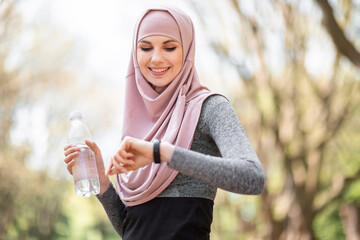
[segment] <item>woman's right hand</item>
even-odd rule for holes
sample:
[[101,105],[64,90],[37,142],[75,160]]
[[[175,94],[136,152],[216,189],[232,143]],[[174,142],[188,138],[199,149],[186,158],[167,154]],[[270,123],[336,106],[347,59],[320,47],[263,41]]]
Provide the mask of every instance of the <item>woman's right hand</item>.
[[[99,148],[95,142],[88,140],[84,141],[88,147],[94,152],[96,161],[99,178],[100,184],[100,191],[99,195],[101,195],[106,191],[109,186],[110,182],[109,178],[105,173],[105,169],[103,160],[101,152]],[[64,153],[65,157],[64,161],[67,165],[68,172],[72,175],[73,174],[72,169],[75,163],[75,159],[78,157],[80,149],[79,147],[72,145],[68,145],[64,147]]]

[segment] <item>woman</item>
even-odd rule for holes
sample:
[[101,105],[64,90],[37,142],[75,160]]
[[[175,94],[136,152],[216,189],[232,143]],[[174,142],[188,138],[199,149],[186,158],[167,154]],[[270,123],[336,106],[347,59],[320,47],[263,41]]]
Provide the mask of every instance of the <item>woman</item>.
[[[242,126],[227,99],[220,95],[212,93],[205,87],[200,84],[194,65],[195,43],[193,25],[189,17],[180,10],[166,7],[147,10],[140,18],[135,28],[133,48],[126,81],[126,90],[123,129],[123,139],[119,148],[105,169],[100,151],[94,142],[86,141],[87,145],[93,150],[96,156],[101,185],[101,189],[98,198],[103,205],[116,231],[125,239],[209,239],[214,200],[217,188],[241,194],[260,194],[264,186],[265,177],[261,164],[246,135]],[[65,152],[67,166],[70,173],[79,149],[66,145]],[[108,175],[115,175],[116,190],[110,182]]]

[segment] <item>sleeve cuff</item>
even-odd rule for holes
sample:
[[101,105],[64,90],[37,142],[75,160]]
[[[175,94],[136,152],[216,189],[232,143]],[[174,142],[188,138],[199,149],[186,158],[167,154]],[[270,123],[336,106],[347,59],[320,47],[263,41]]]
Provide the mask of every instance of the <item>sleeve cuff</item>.
[[113,186],[112,182],[110,180],[110,183],[108,187],[104,193],[100,195],[99,194],[95,196],[101,201],[102,201],[106,199],[110,196],[115,192],[116,194],[116,191],[114,187]]

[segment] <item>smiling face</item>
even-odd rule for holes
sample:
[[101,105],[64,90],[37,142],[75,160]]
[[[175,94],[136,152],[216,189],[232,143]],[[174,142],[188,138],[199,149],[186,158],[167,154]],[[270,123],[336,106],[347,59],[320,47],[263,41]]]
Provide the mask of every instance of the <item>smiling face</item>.
[[139,67],[142,74],[146,80],[156,87],[162,87],[167,85],[172,82],[174,78],[178,75],[182,67],[182,63],[183,55],[182,45],[177,41],[171,38],[166,36],[155,35],[143,38],[138,42],[136,54]]

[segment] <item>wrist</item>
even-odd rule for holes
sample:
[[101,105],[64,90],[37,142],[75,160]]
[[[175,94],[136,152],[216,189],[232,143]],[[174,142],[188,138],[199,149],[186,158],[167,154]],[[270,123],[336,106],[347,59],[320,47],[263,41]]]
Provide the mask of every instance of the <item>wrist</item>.
[[161,142],[160,147],[160,158],[162,162],[167,162],[168,164],[171,160],[175,146],[167,142]]
[[99,176],[100,186],[100,190],[99,195],[102,195],[108,188],[110,184],[110,180],[108,176],[104,175],[106,176]]

